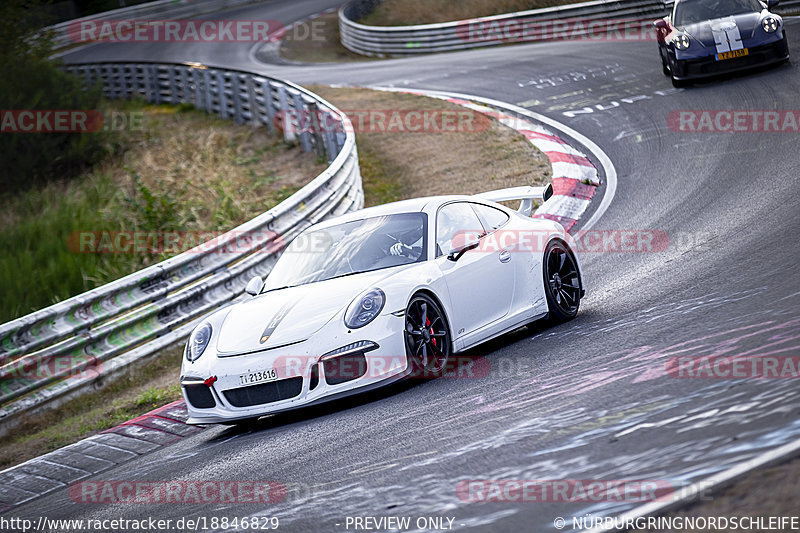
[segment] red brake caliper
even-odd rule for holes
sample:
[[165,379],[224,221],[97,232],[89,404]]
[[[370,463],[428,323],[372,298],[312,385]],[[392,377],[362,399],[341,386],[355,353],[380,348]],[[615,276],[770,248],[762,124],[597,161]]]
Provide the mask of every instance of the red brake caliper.
[[[426,319],[426,327],[427,327],[431,326],[431,322],[429,318],[427,316]],[[432,341],[434,345],[438,347],[438,345],[435,337],[432,337]],[[429,328],[429,332],[432,336],[434,333],[434,331],[432,327]]]

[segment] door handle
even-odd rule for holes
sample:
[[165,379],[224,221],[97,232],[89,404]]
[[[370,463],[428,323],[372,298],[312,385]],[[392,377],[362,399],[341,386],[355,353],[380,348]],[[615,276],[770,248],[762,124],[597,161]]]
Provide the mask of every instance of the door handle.
[[499,255],[499,259],[501,263],[505,263],[509,262],[511,258],[511,253],[507,250],[502,250]]

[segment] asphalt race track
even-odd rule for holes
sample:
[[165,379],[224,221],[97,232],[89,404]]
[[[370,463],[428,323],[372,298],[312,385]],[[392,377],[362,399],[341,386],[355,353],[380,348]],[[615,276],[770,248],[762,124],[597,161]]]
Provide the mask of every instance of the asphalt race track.
[[[595,43],[567,42],[513,46],[404,59],[340,65],[282,65],[257,62],[250,44],[101,44],[79,49],[63,57],[68,62],[124,60],[195,61],[268,73],[299,83],[374,85],[433,89],[473,94],[517,104],[564,123],[596,142],[615,163],[619,181],[613,203],[594,229],[664,230],[671,239],[669,250],[655,253],[583,253],[587,295],[577,320],[556,328],[524,329],[469,354],[492,370],[484,377],[439,380],[393,387],[367,396],[266,419],[247,431],[216,426],[169,447],[100,475],[103,480],[276,480],[290,488],[286,501],[273,505],[78,505],[62,490],[13,510],[6,516],[62,518],[147,518],[278,516],[282,531],[345,531],[347,516],[454,517],[453,528],[478,531],[554,531],[553,519],[594,513],[603,517],[633,507],[636,503],[473,503],[458,497],[457,483],[475,479],[647,479],[679,484],[700,479],[800,437],[800,386],[792,379],[751,380],[677,379],[664,372],[668,358],[683,355],[799,355],[800,343],[800,254],[798,250],[800,187],[799,133],[697,133],[672,131],[666,122],[670,112],[685,110],[796,110],[800,105],[800,19],[786,23],[794,63],[676,90],[662,74],[654,42]],[[336,5],[340,2],[283,0],[226,12],[224,18],[272,18],[287,23]]]

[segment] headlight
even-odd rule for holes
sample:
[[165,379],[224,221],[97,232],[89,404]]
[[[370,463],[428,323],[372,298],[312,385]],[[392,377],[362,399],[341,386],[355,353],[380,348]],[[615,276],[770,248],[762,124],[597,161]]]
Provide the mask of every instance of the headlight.
[[690,45],[690,41],[688,37],[684,34],[680,34],[674,39],[674,43],[675,47],[679,50],[684,50],[688,49]]
[[190,337],[185,350],[187,360],[191,362],[195,361],[202,355],[209,343],[213,329],[209,323],[204,323],[193,331]]
[[361,295],[351,302],[345,314],[344,322],[348,328],[355,329],[362,327],[366,325],[376,318],[383,308],[386,300],[384,292],[376,287]]
[[762,29],[767,33],[773,33],[777,31],[779,25],[777,20],[774,17],[768,16],[762,19]]

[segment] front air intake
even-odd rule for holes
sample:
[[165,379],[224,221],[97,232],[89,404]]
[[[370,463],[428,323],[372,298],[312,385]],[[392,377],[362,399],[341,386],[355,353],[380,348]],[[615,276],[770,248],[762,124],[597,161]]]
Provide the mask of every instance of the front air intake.
[[303,378],[300,376],[266,383],[223,391],[224,396],[229,403],[236,407],[247,407],[275,402],[295,397],[301,393],[303,384]]

